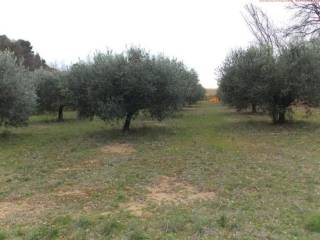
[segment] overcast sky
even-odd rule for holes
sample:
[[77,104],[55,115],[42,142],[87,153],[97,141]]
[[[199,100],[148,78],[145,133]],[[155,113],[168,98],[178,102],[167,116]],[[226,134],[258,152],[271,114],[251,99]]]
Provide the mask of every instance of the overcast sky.
[[162,53],[182,60],[190,67],[194,68],[199,74],[201,83],[206,87],[216,87],[216,80],[215,71],[231,49],[241,46],[245,47],[254,40],[245,23],[241,14],[246,3],[251,2],[262,8],[273,20],[278,25],[286,24],[291,14],[285,8],[286,4],[244,0],[111,0],[1,0],[0,34],[4,34],[13,39],[23,39],[28,40],[33,44],[34,48],[48,63],[67,64],[75,63],[79,58],[83,59],[97,50],[113,49],[118,52],[124,50],[128,45],[140,46],[154,53]]

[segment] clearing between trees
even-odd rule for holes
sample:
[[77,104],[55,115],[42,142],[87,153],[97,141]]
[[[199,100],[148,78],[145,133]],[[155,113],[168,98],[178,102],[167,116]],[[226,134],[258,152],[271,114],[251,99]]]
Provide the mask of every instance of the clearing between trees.
[[54,116],[43,115],[32,117],[29,127],[12,129],[1,137],[0,162],[0,239],[277,239],[319,239],[317,224],[319,220],[320,168],[320,114],[317,110],[306,120],[301,112],[296,110],[295,122],[281,126],[272,125],[268,116],[239,113],[221,106],[215,106],[204,103],[188,108],[173,118],[160,123],[150,120],[135,119],[130,134],[122,134],[121,123],[111,126],[100,120],[76,120],[76,113],[65,112],[65,123],[54,122]]

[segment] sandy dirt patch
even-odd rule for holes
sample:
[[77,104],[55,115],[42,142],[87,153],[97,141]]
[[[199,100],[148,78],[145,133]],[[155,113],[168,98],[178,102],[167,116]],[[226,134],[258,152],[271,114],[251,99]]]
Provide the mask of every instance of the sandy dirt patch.
[[98,169],[104,166],[104,164],[102,160],[94,159],[91,160],[81,161],[75,165],[71,165],[56,169],[55,172],[58,173],[63,173],[75,171],[82,171],[88,169],[92,170],[93,169]]
[[113,144],[107,145],[101,148],[101,151],[106,154],[113,154],[128,155],[132,154],[136,152],[135,148],[130,144],[124,144],[117,143]]
[[147,198],[151,201],[158,204],[169,203],[183,203],[187,204],[193,201],[204,201],[209,200],[215,197],[215,192],[202,192],[198,191],[195,187],[188,183],[184,182],[179,182],[176,178],[166,177],[164,176],[159,178],[157,182],[151,186],[147,188],[148,191]]
[[0,220],[2,220],[8,222],[23,223],[27,218],[29,222],[33,220],[32,219],[36,220],[38,216],[42,216],[40,215],[47,210],[55,207],[55,203],[51,201],[43,199],[35,199],[31,198],[29,199],[22,200],[8,201],[0,202]]
[[61,197],[73,197],[71,198],[76,197],[74,198],[81,197],[88,197],[88,193],[82,190],[62,190],[64,191],[59,191],[53,194],[54,196]]
[[185,182],[178,181],[176,178],[163,176],[146,188],[148,192],[145,197],[144,201],[133,201],[123,205],[121,207],[125,208],[130,211],[134,215],[140,217],[147,214],[145,210],[150,204],[165,205],[172,204],[176,205],[181,204],[188,204],[193,203],[199,201],[207,201],[212,199],[216,196],[215,192],[204,192],[200,191],[190,184]]

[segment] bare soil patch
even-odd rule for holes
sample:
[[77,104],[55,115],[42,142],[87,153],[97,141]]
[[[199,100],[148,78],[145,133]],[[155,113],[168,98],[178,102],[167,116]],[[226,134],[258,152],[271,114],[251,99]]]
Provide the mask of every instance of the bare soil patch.
[[102,167],[104,165],[102,160],[94,159],[90,160],[88,160],[79,162],[77,165],[71,165],[56,169],[55,172],[58,173],[62,173],[76,171],[82,171],[86,169],[98,169]]
[[162,176],[156,183],[146,189],[148,190],[147,198],[155,203],[159,204],[168,203],[182,203],[186,204],[195,201],[204,201],[209,200],[215,197],[215,192],[202,192],[198,191],[195,187],[188,183],[184,182],[180,182],[175,178],[168,177]]
[[8,217],[16,214],[20,212],[27,212],[32,211],[33,207],[33,206],[25,202],[19,202],[21,203],[15,202],[0,202],[0,219],[4,219]]
[[54,202],[44,198],[39,199],[29,198],[29,199],[10,201],[11,202],[8,201],[0,202],[0,220],[3,221],[9,222],[13,222],[16,224],[20,223],[24,223],[27,219],[28,222],[31,222],[36,221],[39,216],[44,212],[49,209],[51,209],[55,207],[55,203]]
[[79,171],[84,169],[81,167],[66,167],[64,168],[59,168],[54,171],[57,173],[61,173],[75,171]]
[[54,192],[54,196],[61,197],[88,197],[88,193],[84,191],[80,190],[62,190],[64,191],[59,191],[55,193]]
[[[62,209],[65,204],[63,201],[68,200],[77,201],[83,199],[90,200],[90,197],[92,194],[101,190],[96,187],[84,186],[76,186],[72,187],[66,187],[50,193],[44,194],[37,194],[31,197],[26,198],[22,199],[16,199],[8,200],[0,202],[0,223],[14,223],[16,224],[29,222],[27,223],[37,222],[41,216],[45,214],[45,212],[50,211],[53,209]],[[88,206],[88,208],[93,208],[92,206]]]
[[124,144],[117,143],[113,144],[107,145],[101,148],[101,151],[106,154],[113,154],[128,155],[133,154],[137,151],[136,150],[131,144]]
[[54,197],[67,198],[88,198],[93,194],[102,190],[100,188],[93,186],[71,186],[69,187],[63,187],[52,193],[53,198]]
[[200,191],[190,184],[186,182],[179,181],[175,178],[171,177],[162,176],[150,186],[146,187],[148,192],[146,196],[144,201],[133,201],[121,206],[128,210],[134,215],[139,217],[145,215],[145,208],[150,204],[164,205],[167,204],[188,204],[199,201],[207,201],[212,199],[216,196],[215,192],[204,192]]
[[143,216],[144,212],[144,207],[145,209],[146,205],[145,203],[134,202],[130,202],[130,203],[124,206],[124,207],[134,215],[139,217]]

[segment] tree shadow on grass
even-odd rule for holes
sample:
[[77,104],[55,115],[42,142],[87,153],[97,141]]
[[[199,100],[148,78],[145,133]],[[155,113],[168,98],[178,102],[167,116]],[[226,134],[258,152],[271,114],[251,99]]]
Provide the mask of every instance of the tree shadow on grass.
[[3,130],[4,129],[0,129],[0,144],[3,148],[4,145],[16,144],[23,141],[25,139],[26,139],[32,135],[29,133],[17,133],[7,129]]
[[129,132],[125,133],[119,128],[114,127],[109,129],[101,130],[97,130],[88,134],[87,133],[87,137],[93,139],[100,144],[105,144],[113,142],[129,142],[138,143],[152,141],[156,141],[162,139],[166,139],[166,138],[174,136],[175,134],[174,128],[170,127],[162,126],[143,126],[141,127],[135,127],[131,128]]
[[273,133],[293,133],[297,132],[304,133],[311,133],[316,131],[320,129],[320,124],[319,122],[303,120],[295,120],[289,121],[283,124],[273,124],[270,119],[262,118],[250,119],[238,119],[238,121],[231,121],[225,122],[223,127],[223,131],[232,132],[232,131],[245,132],[251,133],[256,132],[268,134]]
[[80,120],[76,118],[69,118],[62,120],[64,121],[59,121],[55,118],[39,118],[37,119],[31,119],[33,120],[29,122],[28,125],[33,126],[47,124],[55,124],[72,123],[81,121],[85,121],[84,120]]
[[[50,130],[50,126],[58,126],[55,124],[61,124],[62,127],[64,123],[56,123],[54,122],[49,124],[39,131],[35,130],[35,131],[27,129],[27,131],[19,129],[17,131],[14,129],[0,129],[0,147],[16,145],[36,146],[41,145],[41,146],[53,144],[58,144],[77,142],[80,144],[88,142],[100,144],[114,142],[131,142],[136,143],[148,141],[156,141],[159,139],[170,137],[175,135],[175,127],[163,125],[155,121],[148,122],[146,126],[143,122],[134,124],[128,133],[123,133],[121,129],[122,125],[119,121],[119,123],[108,124],[96,126],[89,127],[83,130],[81,126],[77,132],[77,126],[72,130],[68,132],[68,127],[73,128],[72,121],[80,122],[87,121],[88,125],[92,124],[89,120],[85,120],[69,119],[71,120],[64,122],[68,124],[62,128],[67,130],[66,134],[59,135],[60,131],[56,133]],[[33,127],[38,125],[41,127],[44,123],[36,123],[28,126]]]
[[269,117],[268,113],[259,111],[259,112],[254,113],[251,111],[238,111],[234,109],[227,108],[223,108],[221,112],[222,112],[222,115],[227,116],[234,116],[238,117],[243,116],[243,117],[250,116],[256,116],[265,117]]
[[302,132],[313,132],[320,129],[320,122],[310,119],[292,119],[283,124],[273,124],[270,116],[266,113],[237,112],[236,110],[226,108],[225,110],[221,112],[222,117],[224,120],[221,127],[222,131],[236,131],[234,130],[245,132],[245,131],[264,132],[268,133],[273,132],[277,133],[286,132],[293,132],[297,131]]
[[195,105],[191,105],[191,106],[184,107],[183,110],[184,111],[188,112],[189,111],[194,111],[199,109],[199,106]]

